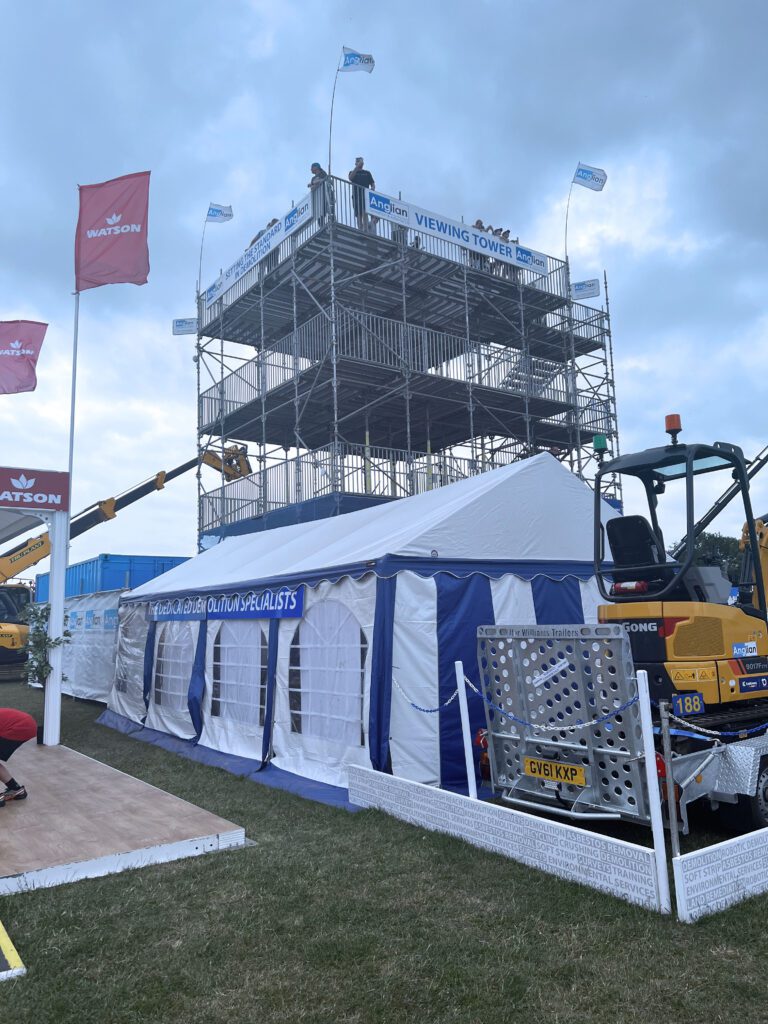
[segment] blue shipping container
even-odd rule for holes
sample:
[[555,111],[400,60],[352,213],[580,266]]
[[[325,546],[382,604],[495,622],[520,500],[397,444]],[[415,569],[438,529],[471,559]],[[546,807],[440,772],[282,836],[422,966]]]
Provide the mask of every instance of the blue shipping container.
[[[69,566],[66,575],[65,596],[69,597],[98,592],[122,589],[132,589],[170,570],[189,559],[179,556],[157,556],[102,554],[95,558]],[[36,575],[35,601],[48,602],[50,573]]]

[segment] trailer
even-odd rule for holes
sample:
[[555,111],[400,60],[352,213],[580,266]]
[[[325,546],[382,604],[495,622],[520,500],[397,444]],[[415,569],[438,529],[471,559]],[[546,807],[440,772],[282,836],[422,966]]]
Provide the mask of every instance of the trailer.
[[[480,626],[477,632],[477,654],[486,713],[489,762],[493,790],[506,804],[572,819],[625,821],[651,825],[640,718],[640,699],[629,637],[623,624]],[[768,826],[768,723],[723,731],[703,728],[695,722],[696,707],[685,705],[686,694],[672,705],[652,701],[658,778],[668,826],[689,833],[688,808],[701,799],[715,809],[738,806],[754,825]]]

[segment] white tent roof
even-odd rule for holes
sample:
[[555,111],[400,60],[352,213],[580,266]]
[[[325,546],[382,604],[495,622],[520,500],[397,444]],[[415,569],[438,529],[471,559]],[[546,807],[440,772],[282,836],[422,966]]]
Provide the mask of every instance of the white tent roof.
[[[340,516],[229,538],[131,592],[131,598],[234,587],[277,577],[316,573],[389,555],[446,560],[574,562],[593,560],[593,491],[549,454],[543,454],[422,494]],[[618,514],[604,504],[603,520]]]

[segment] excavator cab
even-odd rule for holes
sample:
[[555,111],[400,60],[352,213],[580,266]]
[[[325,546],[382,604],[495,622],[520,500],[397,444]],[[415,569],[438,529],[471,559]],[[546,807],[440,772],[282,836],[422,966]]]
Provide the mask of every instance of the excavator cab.
[[[605,604],[598,609],[599,622],[623,623],[629,635],[636,667],[647,669],[652,696],[667,699],[683,693],[697,696],[686,705],[718,722],[745,716],[746,705],[760,702],[768,712],[768,633],[765,586],[760,558],[755,558],[751,578],[740,589],[741,600],[736,606],[729,604],[731,585],[720,568],[695,565],[695,541],[714,516],[695,521],[694,497],[700,477],[718,472],[728,476],[731,482],[718,511],[731,499],[741,497],[745,522],[742,548],[752,552],[761,552],[749,495],[749,471],[741,448],[727,443],[679,444],[680,417],[668,416],[666,425],[671,444],[602,462],[596,477],[594,564],[597,584]],[[626,515],[601,523],[601,480],[608,475],[633,478],[641,483],[647,506],[647,515]],[[686,521],[685,539],[668,555],[659,518],[660,499],[674,489],[684,494]]]

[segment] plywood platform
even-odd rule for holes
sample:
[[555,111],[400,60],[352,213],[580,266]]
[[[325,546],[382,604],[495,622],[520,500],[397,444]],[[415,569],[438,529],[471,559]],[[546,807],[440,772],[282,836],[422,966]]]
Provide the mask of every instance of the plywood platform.
[[230,822],[64,746],[44,747],[28,743],[16,751],[9,765],[16,779],[30,790],[27,800],[8,803],[0,811],[0,895],[60,884],[246,844],[244,830]]

